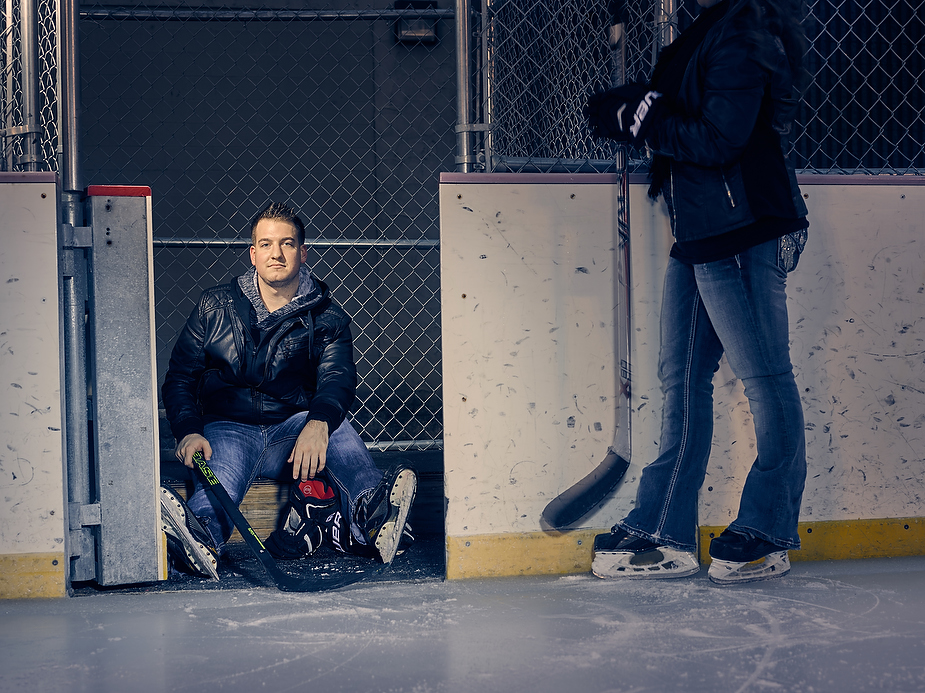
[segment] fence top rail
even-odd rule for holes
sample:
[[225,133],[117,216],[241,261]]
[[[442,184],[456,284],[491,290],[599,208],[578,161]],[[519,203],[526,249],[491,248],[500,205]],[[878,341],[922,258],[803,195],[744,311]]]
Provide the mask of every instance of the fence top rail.
[[[307,239],[305,244],[311,247],[372,248],[377,247],[396,248],[439,247],[440,239]],[[152,244],[157,247],[205,247],[209,246],[232,247],[249,247],[252,243],[251,238],[175,238],[155,237]]]
[[419,19],[429,18],[440,19],[451,19],[455,17],[455,9],[424,9],[336,10],[244,9],[191,9],[179,7],[141,8],[125,6],[104,7],[83,7],[80,11],[80,19],[109,20],[205,21],[331,21]]
[[842,185],[885,186],[920,186],[925,185],[925,178],[920,170],[914,173],[898,174],[889,174],[885,173],[869,175],[856,173],[843,175],[830,173],[825,174],[797,171],[797,181],[801,186],[808,185]]

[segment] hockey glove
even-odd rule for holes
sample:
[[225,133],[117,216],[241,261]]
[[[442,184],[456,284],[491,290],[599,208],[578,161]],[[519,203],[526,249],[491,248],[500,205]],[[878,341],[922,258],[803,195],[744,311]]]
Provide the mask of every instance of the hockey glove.
[[631,83],[589,95],[584,112],[594,137],[611,139],[622,142],[627,142],[637,146],[643,142],[664,103],[662,95],[643,84]]
[[325,524],[329,517],[336,512],[337,499],[334,490],[318,477],[299,483],[293,483],[290,490],[289,511],[281,526],[272,532],[264,543],[269,553],[278,560],[295,560],[311,555],[322,543],[325,532]]

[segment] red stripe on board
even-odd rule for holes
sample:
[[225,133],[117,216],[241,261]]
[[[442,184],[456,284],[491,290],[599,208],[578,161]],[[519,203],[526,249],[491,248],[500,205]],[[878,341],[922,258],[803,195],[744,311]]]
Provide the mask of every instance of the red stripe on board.
[[149,197],[152,195],[150,186],[131,186],[109,185],[92,185],[87,187],[87,195],[90,197],[100,196],[115,197]]

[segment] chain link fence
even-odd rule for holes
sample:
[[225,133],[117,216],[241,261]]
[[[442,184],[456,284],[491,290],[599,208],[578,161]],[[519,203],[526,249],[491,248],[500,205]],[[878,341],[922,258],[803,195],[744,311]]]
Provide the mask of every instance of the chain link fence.
[[[819,173],[922,174],[925,170],[925,3],[921,0],[810,0],[804,23],[811,45],[805,64],[813,78],[797,117],[791,154],[798,171]],[[484,0],[479,27],[482,57],[477,112],[491,127],[484,139],[484,170],[607,170],[616,155],[615,146],[591,139],[581,112],[586,94],[612,85],[618,58],[608,46],[607,31],[612,21],[604,0],[573,0],[561,3],[536,3],[529,0]],[[661,47],[692,22],[698,5],[692,0],[679,3],[628,0],[624,8],[626,80],[647,80]],[[631,170],[645,170],[647,163],[641,151],[630,159]]]
[[813,78],[796,125],[800,135],[794,142],[796,166],[808,170],[821,172],[923,175],[925,171],[925,4],[920,0],[861,0],[850,2],[814,0],[810,5],[806,24],[811,44],[807,64]]
[[332,287],[333,296],[351,316],[361,383],[351,417],[366,442],[382,447],[434,447],[442,440],[437,172],[452,169],[455,81],[452,12],[433,10],[155,10],[136,8],[84,8],[81,13],[84,169],[89,181],[144,184],[152,186],[155,224],[155,285],[158,371],[163,376],[173,342],[201,290],[248,269],[249,219],[271,199],[292,204],[307,222],[310,267]]
[[0,23],[0,119],[0,171],[57,170],[58,128],[57,101],[57,3],[49,0],[6,0]]
[[[80,10],[81,84],[81,166],[87,183],[149,185],[153,189],[158,370],[162,378],[173,342],[201,289],[247,270],[248,222],[268,200],[285,201],[299,209],[310,226],[310,261],[317,275],[331,283],[335,299],[353,316],[361,385],[352,417],[368,444],[382,448],[439,447],[442,441],[437,173],[455,168],[456,72],[454,13],[446,1],[389,3],[358,10],[356,2],[327,0],[328,9],[294,9],[84,5]],[[580,112],[587,92],[610,85],[623,69],[628,80],[646,80],[662,45],[690,24],[697,8],[693,0],[678,5],[630,0],[625,5],[625,54],[612,53],[605,33],[612,22],[606,0],[475,0],[470,6],[472,100],[470,104],[480,170],[610,170],[616,153],[612,145],[592,140]],[[810,0],[805,24],[812,44],[806,63],[814,78],[799,113],[792,153],[797,168],[810,173],[922,174],[925,170],[925,81],[924,0]],[[23,102],[22,8],[33,0],[6,0],[2,23],[2,129],[0,165],[4,170],[59,170],[56,4],[45,0],[36,3],[38,126],[28,126]],[[643,152],[633,153],[631,171],[647,168]],[[39,161],[30,163],[25,143],[32,135]]]

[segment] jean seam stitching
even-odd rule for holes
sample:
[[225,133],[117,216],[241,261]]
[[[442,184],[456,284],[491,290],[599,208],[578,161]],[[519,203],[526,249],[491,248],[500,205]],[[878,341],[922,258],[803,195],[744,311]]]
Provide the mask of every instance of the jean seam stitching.
[[689,414],[690,402],[692,361],[693,357],[693,344],[696,338],[697,319],[700,302],[699,292],[698,290],[691,315],[687,354],[687,360],[685,365],[684,386],[684,400],[682,430],[682,434],[678,453],[666,494],[661,514],[657,523],[655,535],[660,535],[667,522],[668,509],[671,503],[679,474],[682,460],[686,451],[689,436],[690,418]]

